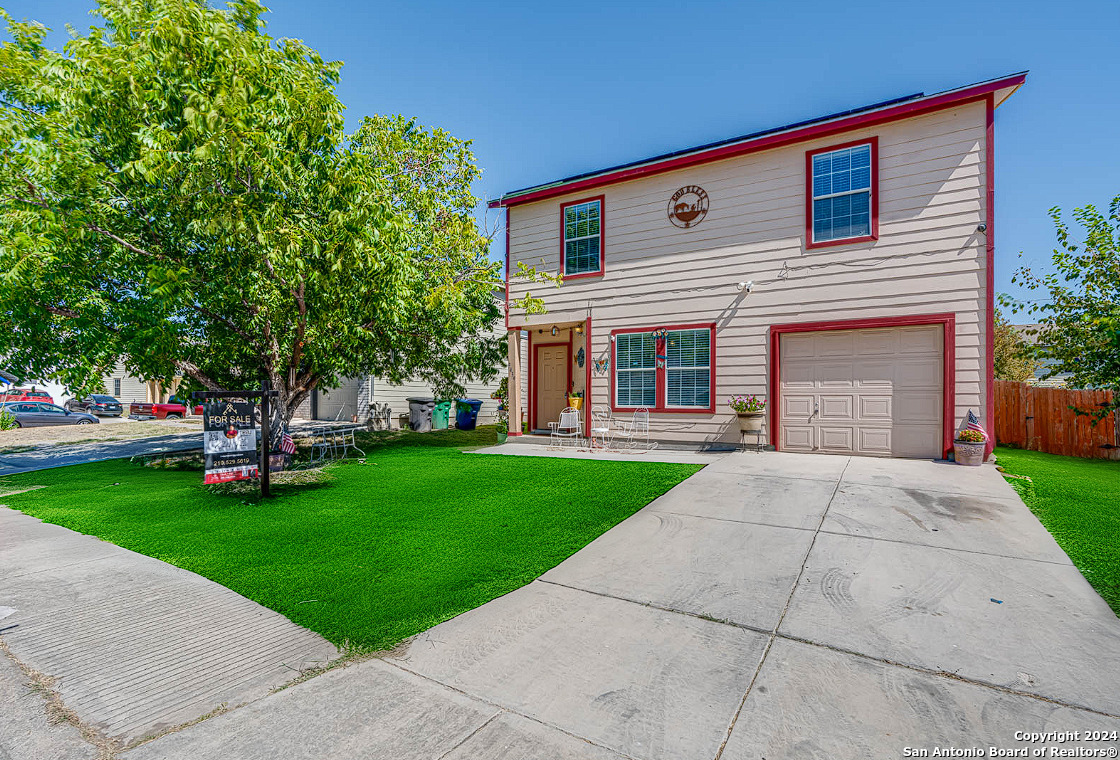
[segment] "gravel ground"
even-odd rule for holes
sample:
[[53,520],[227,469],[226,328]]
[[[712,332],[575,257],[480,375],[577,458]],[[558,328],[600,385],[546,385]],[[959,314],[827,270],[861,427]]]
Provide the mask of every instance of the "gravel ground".
[[0,453],[9,453],[56,445],[100,441],[123,440],[160,436],[201,429],[201,418],[190,418],[186,420],[170,421],[129,421],[89,425],[55,426],[14,429],[0,432]]

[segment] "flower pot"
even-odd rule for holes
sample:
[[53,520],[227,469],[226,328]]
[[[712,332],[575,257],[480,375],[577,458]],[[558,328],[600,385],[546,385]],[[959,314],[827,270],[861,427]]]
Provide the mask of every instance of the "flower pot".
[[737,413],[741,433],[760,433],[765,415],[763,410],[758,412],[753,412]]
[[508,439],[508,433],[504,428],[500,427],[496,431],[496,435],[497,443],[500,444],[506,443]]
[[576,397],[568,396],[568,403],[569,407],[580,410],[582,406],[583,397]]
[[957,464],[967,466],[980,466],[983,462],[985,458],[985,454],[986,442],[974,443],[954,440],[954,457]]

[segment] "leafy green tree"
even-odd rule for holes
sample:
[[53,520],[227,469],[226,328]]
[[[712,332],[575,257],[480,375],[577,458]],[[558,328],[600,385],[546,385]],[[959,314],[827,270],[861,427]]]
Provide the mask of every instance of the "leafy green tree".
[[[25,376],[54,376],[75,392],[98,386],[103,371],[120,359],[138,377],[160,379],[182,374],[192,386],[218,390],[257,387],[264,376],[280,391],[284,419],[317,387],[330,388],[346,377],[370,373],[395,381],[420,376],[450,394],[466,379],[489,379],[504,362],[504,346],[490,332],[501,315],[501,265],[487,257],[490,239],[476,223],[470,184],[479,174],[468,143],[398,116],[368,116],[348,135],[335,89],[341,67],[297,41],[268,37],[257,0],[236,0],[221,11],[200,0],[102,0],[96,11],[104,27],[75,32],[61,52],[45,47],[43,25],[15,21],[1,10],[11,41],[0,46],[0,330],[0,353],[10,369]],[[519,307],[539,310],[539,299],[527,298]],[[514,276],[539,277],[533,269],[521,268]]]
[[995,315],[994,350],[994,374],[996,379],[1019,382],[1024,382],[1033,376],[1040,363],[1033,353],[1032,345],[1025,340],[1020,332],[1013,327],[998,310]]
[[1114,401],[1111,406],[1077,411],[1100,420],[1120,407],[1120,195],[1111,201],[1107,217],[1091,204],[1074,210],[1073,216],[1083,229],[1082,240],[1076,239],[1056,207],[1049,212],[1056,226],[1058,245],[1051,256],[1054,271],[1038,275],[1029,267],[1020,267],[1011,280],[1046,297],[1027,305],[1004,296],[1000,299],[1015,311],[1027,311],[1041,324],[1035,356],[1049,364],[1048,376],[1070,372],[1069,385],[1073,387],[1109,389],[1114,391]]

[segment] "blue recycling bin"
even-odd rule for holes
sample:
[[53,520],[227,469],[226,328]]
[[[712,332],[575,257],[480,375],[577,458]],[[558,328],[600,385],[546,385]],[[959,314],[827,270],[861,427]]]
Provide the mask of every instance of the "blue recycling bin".
[[459,430],[474,430],[476,426],[478,413],[484,401],[477,399],[461,398],[456,400],[457,407],[456,414],[456,423]]

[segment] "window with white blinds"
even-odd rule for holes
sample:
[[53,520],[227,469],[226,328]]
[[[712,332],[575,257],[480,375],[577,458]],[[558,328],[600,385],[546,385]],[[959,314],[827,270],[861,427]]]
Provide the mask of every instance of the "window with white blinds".
[[711,410],[713,402],[713,384],[714,326],[707,325],[700,327],[664,328],[638,332],[614,332],[613,404],[616,408],[629,409],[646,408],[659,411]]
[[711,372],[711,330],[704,329],[669,331],[666,340],[666,405],[670,407],[699,407],[706,408],[710,406]]
[[566,276],[597,273],[601,270],[602,228],[602,205],[599,199],[570,205],[563,207],[564,223],[564,272]]
[[872,229],[872,147],[870,143],[812,155],[812,242],[816,243],[871,235]]
[[652,333],[619,333],[615,339],[616,384],[615,391],[615,405],[625,407],[654,407],[656,403],[656,367],[655,362],[656,342]]

